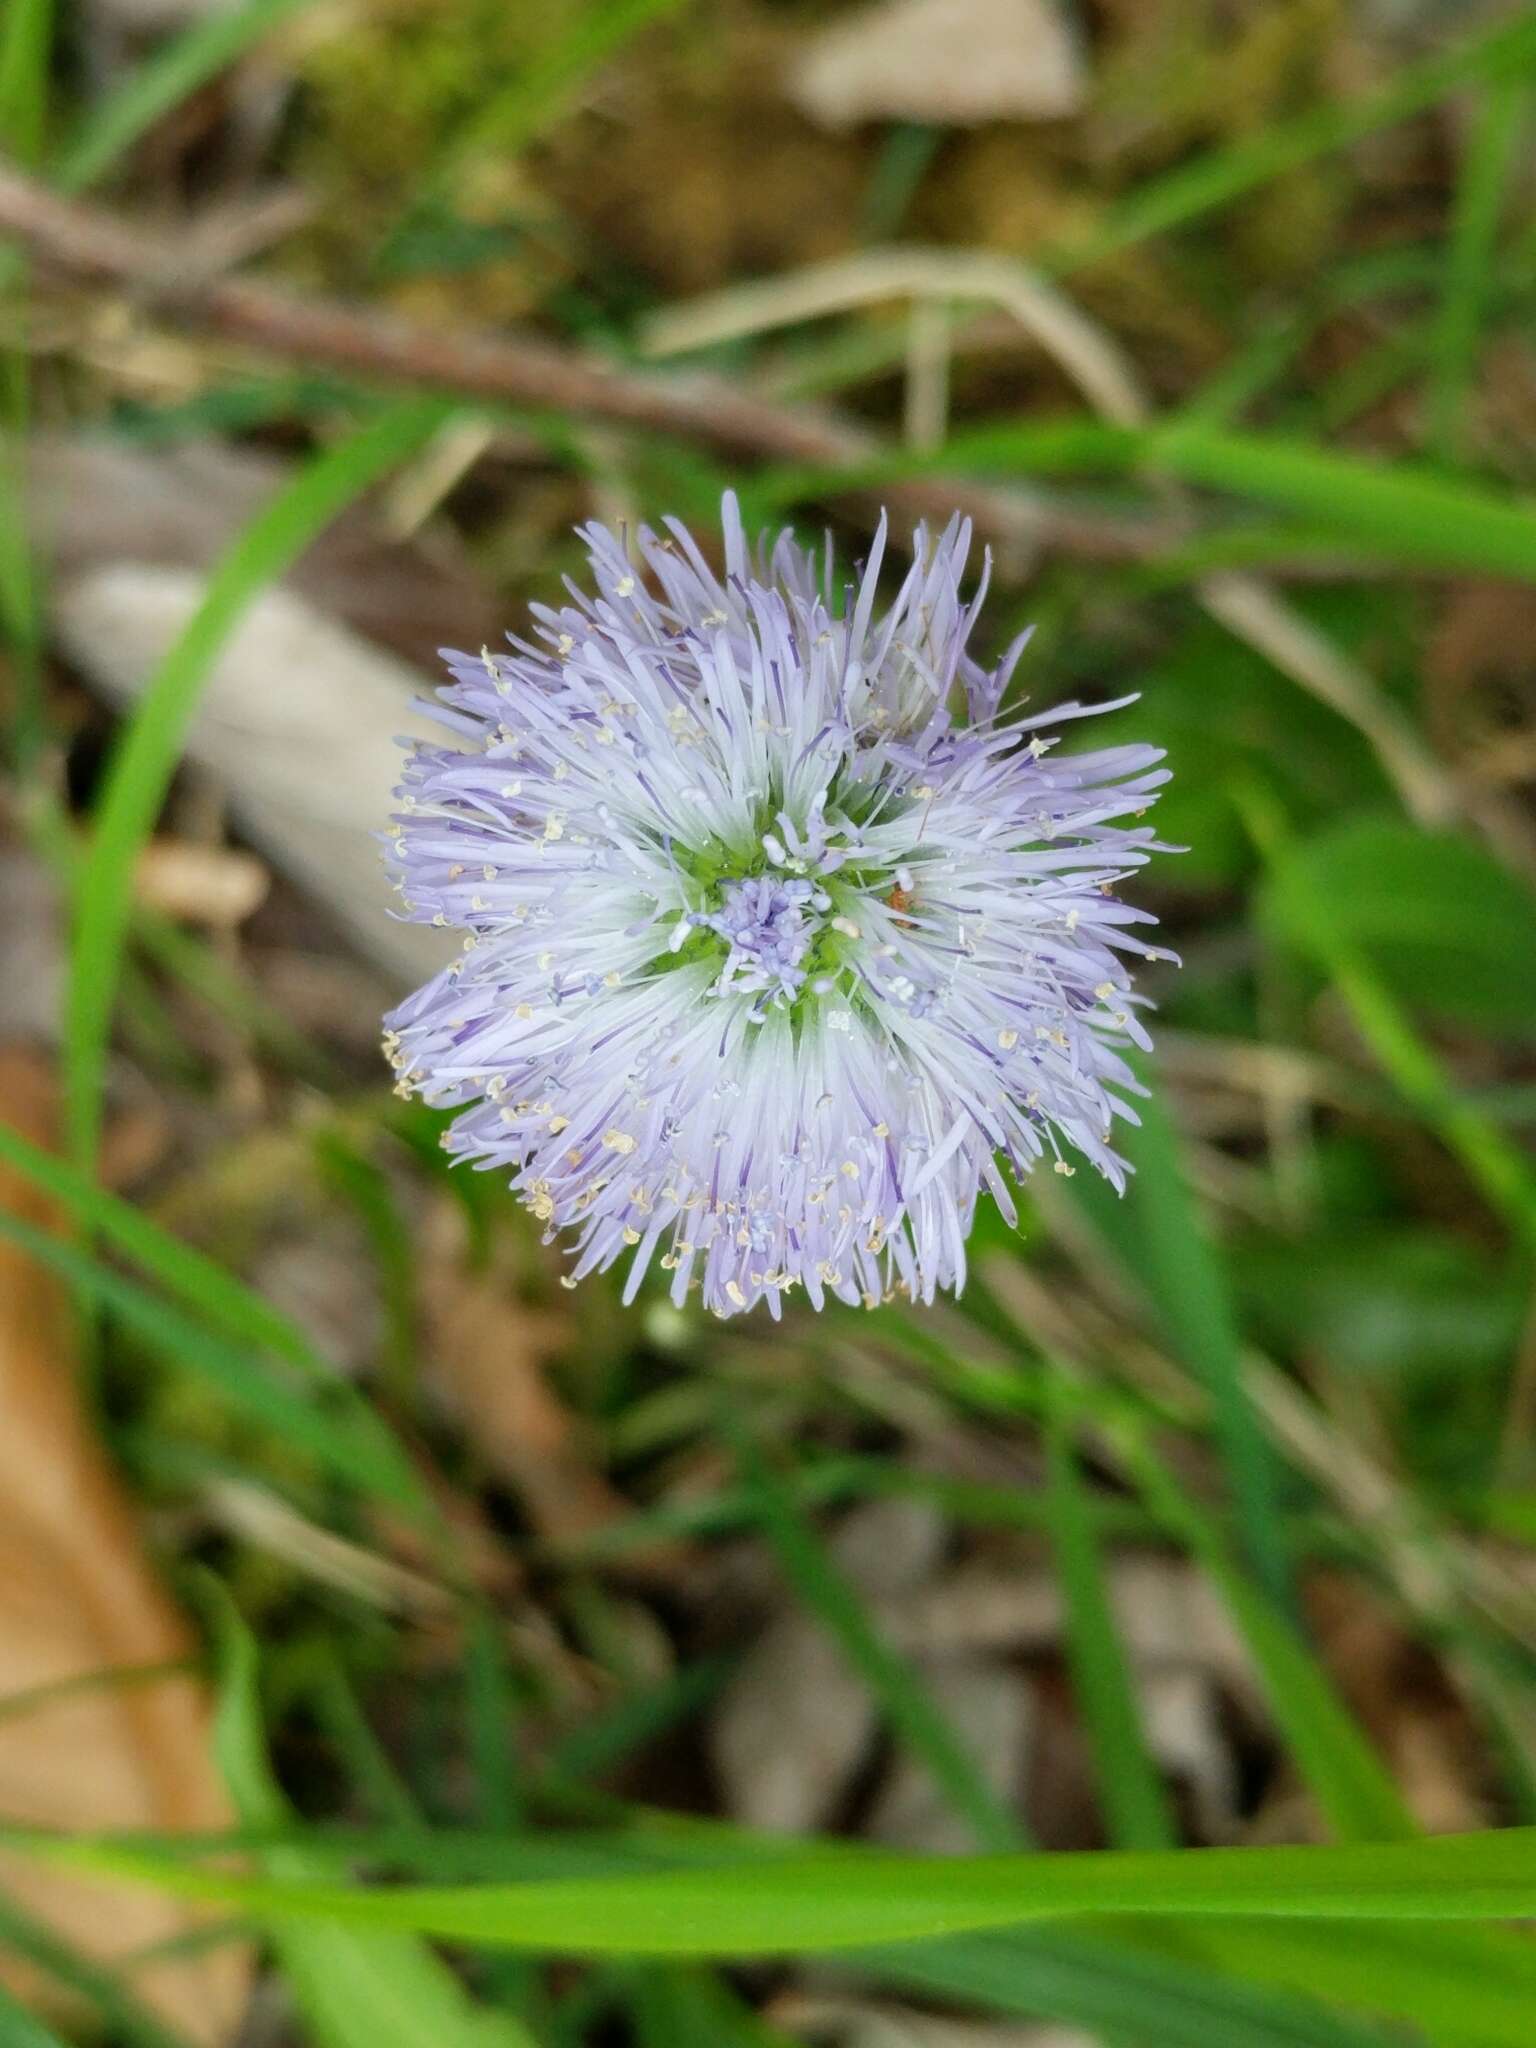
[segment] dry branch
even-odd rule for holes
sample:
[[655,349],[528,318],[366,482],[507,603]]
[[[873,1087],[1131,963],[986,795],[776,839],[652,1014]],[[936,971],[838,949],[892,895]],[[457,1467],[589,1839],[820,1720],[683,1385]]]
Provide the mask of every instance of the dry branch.
[[[195,236],[173,241],[129,225],[107,211],[62,197],[8,163],[0,161],[0,235],[12,237],[44,269],[75,282],[115,289],[165,319],[289,361],[322,366],[365,378],[448,392],[473,400],[555,412],[685,438],[728,456],[748,456],[821,470],[855,468],[887,452],[880,440],[835,413],[761,399],[715,377],[659,377],[604,364],[535,337],[448,332],[405,321],[372,309],[298,294],[253,279],[209,273],[185,261]],[[935,477],[887,485],[882,495],[904,514],[943,520],[958,507],[1016,572],[1042,547],[1105,560],[1141,559],[1170,541],[1162,522],[1111,519],[1044,503],[1025,493]]]

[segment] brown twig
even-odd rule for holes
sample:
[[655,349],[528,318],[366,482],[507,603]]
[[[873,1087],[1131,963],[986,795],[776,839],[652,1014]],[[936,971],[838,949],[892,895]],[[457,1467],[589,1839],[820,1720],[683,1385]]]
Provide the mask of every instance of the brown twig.
[[[189,273],[181,246],[64,196],[0,160],[0,235],[12,237],[42,268],[79,282],[121,289],[165,319],[283,358],[382,380],[680,436],[732,456],[746,455],[819,470],[854,469],[887,452],[881,441],[836,414],[761,399],[717,378],[655,376],[606,365],[534,337],[446,332],[358,306],[298,295],[249,278]],[[1015,572],[1042,547],[1105,560],[1141,559],[1171,540],[1162,523],[1107,518],[1044,503],[1019,490],[994,489],[952,479],[922,478],[887,486],[882,495],[905,514],[941,518],[960,508]]]

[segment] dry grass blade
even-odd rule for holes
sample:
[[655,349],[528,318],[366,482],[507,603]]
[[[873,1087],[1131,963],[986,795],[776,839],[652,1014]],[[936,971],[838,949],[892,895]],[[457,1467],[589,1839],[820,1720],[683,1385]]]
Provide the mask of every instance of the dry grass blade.
[[[993,304],[1007,314],[1053,358],[1103,418],[1123,427],[1145,426],[1152,418],[1151,404],[1131,363],[1111,336],[1050,281],[1014,259],[983,252],[910,247],[878,250],[703,298],[652,317],[645,334],[652,355],[669,355],[894,298]],[[1211,616],[1362,732],[1410,814],[1425,825],[1443,824],[1464,808],[1455,781],[1364,670],[1342,653],[1257,576],[1231,571],[1199,580],[1195,589]],[[1501,851],[1511,852],[1508,833],[1503,833]]]

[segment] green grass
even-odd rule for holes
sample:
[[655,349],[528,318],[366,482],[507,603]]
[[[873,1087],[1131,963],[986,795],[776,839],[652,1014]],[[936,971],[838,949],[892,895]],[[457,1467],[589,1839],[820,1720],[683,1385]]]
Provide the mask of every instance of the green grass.
[[1497,76],[1489,83],[1465,152],[1456,193],[1456,205],[1447,244],[1443,293],[1432,339],[1433,361],[1429,400],[1431,441],[1440,460],[1454,461],[1461,442],[1466,391],[1475,374],[1480,332],[1492,293],[1494,259],[1503,201],[1530,102],[1528,77],[1518,72]]
[[[93,2022],[108,2027],[131,2048],[191,2048],[185,2036],[164,2024],[120,1983],[116,1972],[81,1955],[71,1943],[55,1934],[48,1924],[0,1893],[0,1943],[10,1957],[18,1958],[38,1974],[54,1996],[91,2015]],[[0,2020],[10,2016],[0,2009]]]
[[1249,1650],[1275,1716],[1284,1729],[1290,1754],[1337,1838],[1354,1843],[1411,1838],[1415,1830],[1397,1786],[1339,1698],[1335,1687],[1291,1622],[1242,1571],[1227,1550],[1218,1525],[1189,1500],[1140,1435],[1119,1432],[1116,1437],[1128,1466],[1166,1527],[1176,1533],[1218,1587]]
[[0,1988],[0,2037],[6,2041],[9,2048],[67,2048],[63,2038],[22,2007],[9,1993]]
[[1292,1602],[1291,1574],[1278,1491],[1278,1466],[1243,1385],[1239,1328],[1228,1278],[1201,1222],[1184,1177],[1161,1086],[1153,1072],[1148,1093],[1137,1105],[1138,1125],[1124,1147],[1136,1174],[1124,1198],[1118,1198],[1096,1177],[1079,1176],[1074,1184],[1079,1202],[1167,1331],[1170,1347],[1208,1391],[1251,1567],[1272,1602],[1282,1610]]
[[240,0],[240,4],[198,17],[178,34],[166,39],[86,112],[59,146],[49,166],[51,182],[61,191],[82,191],[102,178],[153,126],[232,65],[266,35],[311,10],[316,0]]
[[[0,357],[0,630],[9,659],[12,714],[7,721],[7,751],[20,771],[32,769],[43,743],[42,666],[44,632],[43,613],[25,503],[24,456],[31,415],[30,367],[25,349],[26,311],[24,291],[18,291],[12,312],[13,330]],[[53,25],[53,0],[14,0],[0,23],[0,149],[23,165],[33,165],[43,148],[49,104],[48,75]],[[5,278],[7,252],[0,249],[0,283]],[[23,266],[16,264],[14,277],[24,279]]]
[[70,1282],[82,1300],[108,1311],[165,1361],[199,1378],[224,1401],[239,1409],[281,1443],[306,1453],[319,1470],[363,1494],[406,1508],[420,1507],[419,1490],[410,1467],[404,1463],[377,1413],[339,1382],[318,1394],[314,1385],[292,1382],[88,1253],[21,1218],[0,1209],[0,1233],[21,1247],[32,1259]]
[[870,487],[929,472],[1020,479],[1096,477],[1178,481],[1230,497],[1241,508],[1258,507],[1284,512],[1316,545],[1326,539],[1368,571],[1470,572],[1536,582],[1536,516],[1526,498],[1426,464],[1386,464],[1272,434],[1219,429],[1190,418],[1138,429],[1067,417],[1019,426],[1010,419],[959,431],[931,455],[900,453],[845,472],[772,471],[756,479],[753,501],[767,512],[854,485]]
[[405,1934],[538,1952],[735,1957],[827,1952],[1051,1920],[1110,1915],[1363,1921],[1478,1922],[1536,1915],[1536,1829],[1510,1829],[1397,1843],[1164,1852],[1123,1852],[927,1859],[869,1853],[754,1859],[750,1865],[646,1872],[642,1876],[537,1880],[511,1885],[371,1889],[299,1879],[232,1877],[108,1844],[13,1842],[61,1867],[144,1882],[181,1897],[235,1908],[276,1927],[324,1922],[369,1933]]
[[[462,2041],[478,2048],[532,2048],[532,2038],[513,2017],[475,2008],[448,1966],[423,1943],[403,1934],[356,1933],[343,1926],[304,1921],[277,1931],[275,1942],[286,1980],[318,2048],[415,2048],[424,2041]],[[241,1818],[253,1826],[281,1826],[289,1809],[269,1767],[256,1680],[256,1645],[229,1608],[220,1613],[225,1668],[214,1747]],[[300,1847],[274,1857],[273,1869],[300,1880],[313,1868]]]
[[49,107],[48,81],[54,23],[54,0],[13,0],[0,27],[0,134],[7,152],[23,163],[35,163],[43,148]]
[[[1292,860],[1264,810],[1256,807],[1251,814],[1271,853],[1273,883],[1268,903],[1290,942],[1308,955],[1340,994],[1364,1042],[1406,1100],[1458,1158],[1469,1178],[1527,1248],[1536,1250],[1536,1174],[1526,1153],[1499,1127],[1462,1098],[1433,1049],[1347,929],[1351,910],[1338,908],[1334,895],[1304,861]],[[1466,912],[1448,908],[1440,929],[1462,937]],[[1515,925],[1515,962],[1523,957]],[[1381,879],[1386,882],[1391,870],[1383,863]]]
[[1049,1470],[1050,1529],[1057,1567],[1067,1605],[1067,1646],[1074,1685],[1094,1751],[1096,1775],[1111,1838],[1117,1847],[1144,1850],[1173,1848],[1177,1834],[1167,1792],[1148,1750],[1131,1674],[1107,1593],[1104,1561],[1092,1523],[1087,1490],[1079,1466],[1072,1405],[1062,1391],[1046,1427],[1046,1446]]
[[1449,50],[1404,67],[1376,92],[1329,101],[1226,148],[1211,151],[1143,185],[1075,250],[1070,247],[1056,261],[1059,268],[1099,260],[1132,245],[1180,229],[1326,154],[1346,148],[1377,131],[1403,121],[1469,83],[1492,79],[1499,88],[1510,78],[1528,78],[1536,69],[1536,27],[1526,17],[1499,24]]
[[953,1811],[967,1822],[980,1846],[992,1849],[1018,1846],[1022,1826],[990,1789],[978,1765],[936,1707],[918,1671],[886,1643],[866,1607],[791,1496],[780,1485],[763,1459],[748,1453],[745,1470],[760,1527],[796,1596],[825,1626],[851,1666],[879,1702],[889,1724],[922,1765]]

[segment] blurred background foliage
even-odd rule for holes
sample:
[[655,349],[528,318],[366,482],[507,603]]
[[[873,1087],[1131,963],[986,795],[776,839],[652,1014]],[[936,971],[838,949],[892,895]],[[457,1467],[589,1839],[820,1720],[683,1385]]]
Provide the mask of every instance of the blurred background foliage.
[[[1535,16],[1465,0],[280,0],[8,0],[0,20],[0,621],[0,1555],[0,1819],[73,1831],[261,1829],[266,1878],[616,1875],[620,1919],[662,1868],[771,1856],[762,1832],[860,1839],[925,1852],[1373,1842],[1536,1821],[1536,814]],[[370,839],[439,645],[490,641],[579,567],[581,518],[712,520],[727,485],[751,510],[862,553],[882,494],[902,525],[961,501],[995,551],[994,646],[1034,622],[1018,685],[1034,703],[1140,695],[1107,725],[1165,746],[1173,772],[1147,892],[1184,964],[1158,971],[1154,1094],[1124,1203],[1079,1178],[1031,1188],[1017,1236],[985,1209],[959,1302],[715,1326],[648,1289],[623,1313],[615,1275],[568,1292],[532,1221],[490,1179],[446,1173],[433,1116],[390,1096],[375,1047],[378,1014],[430,958],[432,937],[391,923]],[[0,1872],[0,2043],[818,2048],[1515,2048],[1531,2038],[1536,1954],[1515,1932],[1149,1916],[745,1964],[626,1960],[601,1915],[558,1961],[297,1917],[260,1943],[207,1884],[203,1903],[40,1864],[11,1831]]]

